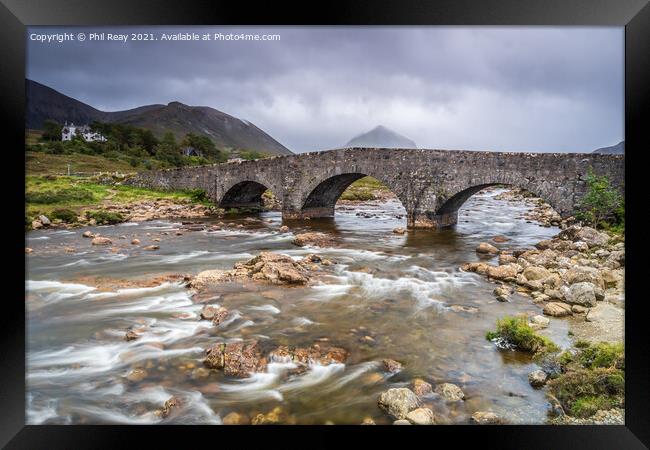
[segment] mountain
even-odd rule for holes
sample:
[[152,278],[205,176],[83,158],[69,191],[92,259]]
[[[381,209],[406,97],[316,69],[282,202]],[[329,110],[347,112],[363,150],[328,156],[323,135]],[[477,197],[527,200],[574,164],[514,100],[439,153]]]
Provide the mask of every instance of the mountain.
[[218,148],[239,148],[277,155],[285,155],[293,153],[254,124],[209,107],[201,106],[189,106],[179,102],[171,102],[167,105],[157,104],[143,106],[129,110],[110,112],[102,111],[34,81],[26,79],[26,128],[41,129],[45,120],[50,119],[62,123],[66,121],[78,124],[88,124],[95,121],[127,124],[151,130],[157,137],[161,137],[166,131],[172,131],[180,141],[188,132],[205,135],[212,139]]
[[411,140],[381,125],[380,125],[367,132],[353,138],[344,146],[349,147],[364,147],[387,148],[417,148],[416,144]]
[[600,148],[592,152],[593,153],[604,154],[624,154],[625,152],[625,141],[622,141],[617,144],[613,146]]

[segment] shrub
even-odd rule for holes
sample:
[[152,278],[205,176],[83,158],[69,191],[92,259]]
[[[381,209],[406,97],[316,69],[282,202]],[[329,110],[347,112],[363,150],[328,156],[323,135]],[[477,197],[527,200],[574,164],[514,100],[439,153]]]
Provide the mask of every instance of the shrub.
[[122,215],[118,213],[109,212],[100,210],[98,211],[86,211],[86,219],[95,219],[96,223],[100,225],[121,223],[125,220]]
[[73,211],[69,209],[56,209],[51,212],[50,217],[54,219],[58,219],[66,223],[73,223],[77,221],[77,214]]
[[591,168],[586,177],[587,191],[582,201],[581,207],[582,211],[577,215],[578,219],[582,220],[595,227],[606,228],[619,226],[624,223],[624,205],[623,198],[619,192],[611,186],[609,179],[605,176],[596,176]]
[[486,333],[486,338],[489,340],[501,339],[504,343],[520,350],[532,353],[540,353],[558,351],[559,349],[551,340],[546,337],[538,335],[528,324],[527,318],[522,316],[505,316],[497,321],[497,330]]
[[209,199],[205,190],[198,188],[196,189],[192,189],[188,191],[188,193],[193,202],[201,202],[208,201]]
[[613,367],[621,369],[624,369],[624,349],[623,344],[611,344],[603,342],[599,344],[587,347],[580,353],[579,360],[580,364],[585,368],[591,369],[598,368],[608,368]]
[[558,358],[564,373],[548,383],[550,393],[558,399],[568,414],[577,417],[589,417],[599,410],[604,410],[623,406],[625,390],[624,349],[622,344],[615,344],[603,343],[592,345],[580,341],[582,349],[574,356],[564,351]]

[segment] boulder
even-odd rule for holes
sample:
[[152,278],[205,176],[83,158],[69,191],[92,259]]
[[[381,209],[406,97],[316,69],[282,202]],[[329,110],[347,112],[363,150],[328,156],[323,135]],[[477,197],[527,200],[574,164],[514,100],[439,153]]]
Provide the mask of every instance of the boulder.
[[138,334],[132,330],[128,330],[125,335],[125,340],[128,341],[132,341],[137,339],[140,337],[139,334]]
[[491,278],[498,280],[509,281],[513,281],[521,269],[519,265],[513,263],[496,266],[487,265],[487,275]]
[[434,414],[432,410],[428,408],[418,408],[409,412],[406,416],[406,420],[415,425],[431,425],[435,424],[435,418]]
[[293,244],[299,246],[308,246],[306,245],[321,247],[326,247],[333,246],[335,243],[333,237],[324,233],[316,232],[308,232],[299,234],[294,237]]
[[136,238],[131,241],[132,246],[133,245],[140,245],[140,240]]
[[25,248],[25,253],[28,254],[33,252],[33,249],[28,247]]
[[395,420],[393,423],[393,425],[412,425],[411,422],[405,419],[401,419],[399,420]]
[[380,408],[396,419],[405,419],[408,413],[418,408],[419,404],[418,398],[414,392],[407,388],[393,388],[381,393],[378,400],[378,404]]
[[464,400],[465,395],[461,389],[457,385],[450,383],[443,383],[435,387],[435,392],[442,396],[445,400],[454,402]]
[[87,238],[93,238],[94,236],[94,234],[89,230],[86,231],[82,233],[82,237]]
[[605,283],[599,270],[593,267],[581,266],[574,266],[565,272],[562,277],[567,284],[571,285],[576,283],[587,282],[591,283],[601,288],[605,288]]
[[370,417],[365,417],[361,423],[361,425],[376,425],[376,424],[372,418]]
[[144,250],[151,251],[152,251],[160,249],[159,245],[149,245],[141,248]]
[[539,329],[548,327],[550,324],[550,319],[541,315],[535,315],[530,319],[531,323],[532,324],[536,326],[534,327]]
[[390,359],[381,360],[385,370],[386,371],[391,373],[395,373],[401,371],[403,367],[402,364],[397,361]]
[[266,359],[262,357],[261,350],[257,341],[252,341],[247,343],[241,342],[237,342],[225,344],[218,344],[207,350],[207,356],[203,363],[209,368],[223,369],[225,375],[243,378],[249,377],[252,373],[262,371],[266,368],[267,363]]
[[482,254],[488,254],[492,255],[500,253],[499,252],[498,248],[488,243],[484,242],[482,242],[477,246],[476,251],[477,253]]
[[246,415],[236,412],[231,412],[222,418],[222,425],[246,425],[250,424],[250,420]]
[[398,227],[394,229],[393,228],[393,233],[402,235],[406,233],[406,229],[402,227]]
[[51,224],[51,220],[50,222],[49,218],[44,215],[40,215],[38,218],[38,219],[44,227],[49,227]]
[[432,385],[425,381],[419,378],[413,380],[413,386],[412,391],[419,397],[424,396],[432,392]]
[[571,285],[565,292],[565,302],[572,305],[579,305],[585,307],[593,307],[596,303],[596,298],[595,287],[592,283],[586,282],[579,282]]
[[473,413],[470,419],[471,423],[483,425],[493,425],[502,423],[501,419],[494,413],[489,411],[478,411]]
[[469,263],[464,263],[460,268],[464,271],[474,272],[485,275],[488,271],[489,267],[491,267],[490,265],[482,262],[471,262]]
[[542,370],[536,370],[528,374],[528,380],[530,385],[537,388],[541,387],[546,383],[547,379],[547,374]]
[[555,317],[561,317],[565,316],[572,315],[571,305],[561,302],[550,302],[545,304],[543,310],[543,314]]
[[546,268],[538,266],[532,266],[532,265],[525,268],[523,272],[524,277],[529,281],[540,281],[545,279],[551,275],[551,274]]
[[165,418],[169,416],[173,409],[178,408],[180,405],[180,401],[174,396],[173,396],[166,401],[165,400],[164,406],[159,410],[157,412],[161,417]]
[[212,317],[212,321],[213,325],[218,325],[220,324],[229,316],[230,312],[226,308],[222,307],[218,307],[213,312]]
[[147,376],[147,372],[145,370],[136,368],[129,372],[126,377],[129,381],[133,382],[137,382],[141,381]]
[[38,220],[33,220],[31,223],[31,228],[35,230],[39,229],[43,227],[43,224]]
[[517,258],[512,254],[506,253],[501,253],[499,256],[498,260],[498,264],[501,265],[515,263],[517,262]]
[[231,280],[230,274],[228,271],[220,270],[207,270],[201,272],[189,281],[188,287],[199,289],[205,288],[207,286]]
[[492,240],[497,243],[501,243],[508,242],[510,239],[502,235],[498,235],[494,237],[493,236]]
[[113,243],[112,242],[109,238],[103,237],[94,237],[91,242],[92,245],[110,245]]

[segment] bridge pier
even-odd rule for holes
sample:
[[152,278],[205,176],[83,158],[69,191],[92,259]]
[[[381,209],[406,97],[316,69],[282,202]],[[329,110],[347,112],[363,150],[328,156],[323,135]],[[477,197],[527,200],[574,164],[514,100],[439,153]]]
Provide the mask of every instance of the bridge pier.
[[458,220],[458,210],[440,214],[436,214],[432,212],[418,213],[414,213],[408,214],[407,224],[407,228],[412,229],[439,229],[455,225]]

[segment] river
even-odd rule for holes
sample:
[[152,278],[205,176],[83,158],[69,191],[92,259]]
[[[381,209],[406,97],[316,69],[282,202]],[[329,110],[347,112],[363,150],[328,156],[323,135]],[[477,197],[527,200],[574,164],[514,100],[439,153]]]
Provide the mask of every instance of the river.
[[[181,221],[155,221],[68,230],[31,231],[26,244],[34,250],[27,258],[26,304],[27,324],[27,420],[29,424],[145,424],[156,423],[217,424],[232,411],[252,416],[282,407],[283,423],[314,424],[358,424],[367,416],[380,425],[393,422],[376,406],[379,394],[389,388],[407,386],[417,376],[433,384],[447,382],[458,384],[466,394],[465,402],[446,403],[435,394],[424,401],[444,423],[467,423],[472,412],[491,410],[512,423],[544,423],[548,406],[542,391],[531,388],[526,375],[536,368],[527,355],[497,348],[484,337],[501,315],[542,311],[527,297],[515,294],[508,303],[498,302],[492,292],[496,285],[473,273],[460,272],[461,263],[479,260],[474,248],[500,234],[510,239],[501,248],[524,248],[558,233],[558,228],[545,228],[520,218],[528,208],[527,204],[494,199],[501,190],[495,189],[474,195],[460,211],[458,224],[454,229],[393,234],[394,227],[406,227],[405,211],[398,201],[337,206],[335,219],[289,224],[293,233],[316,230],[333,233],[341,243],[340,247],[323,249],[299,248],[292,244],[293,234],[278,232],[282,222],[279,212],[260,213],[256,222],[240,217],[204,220],[209,222],[234,222],[244,227],[175,234]],[[95,288],[89,278],[136,279],[170,273],[195,273],[208,269],[231,269],[234,263],[249,259],[264,250],[279,252],[298,258],[314,252],[334,261],[314,287],[281,287],[258,283],[222,285],[210,297],[194,298],[181,283],[110,290]],[[270,364],[267,372],[244,379],[229,379],[216,370],[205,377],[199,376],[205,349],[218,342],[253,338],[276,345],[310,345],[322,338],[351,351],[347,363],[313,367],[305,373],[288,377],[282,364]],[[203,301],[223,306],[234,312],[229,321],[216,327],[199,317]],[[555,319],[544,333],[561,346],[569,346],[566,322]],[[114,254],[107,246],[93,246],[80,234],[87,229],[110,238],[121,249]],[[153,413],[173,394],[182,402],[177,411],[165,419]],[[380,361],[385,357],[401,361],[405,370],[393,375],[383,372]],[[130,326],[143,328],[142,338],[127,342],[123,336]],[[159,251],[148,251],[129,243],[136,236],[145,246],[158,238]],[[134,368],[146,369],[147,376],[137,383],[124,378]]]

